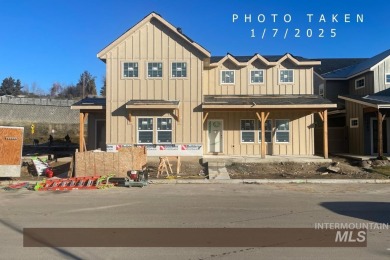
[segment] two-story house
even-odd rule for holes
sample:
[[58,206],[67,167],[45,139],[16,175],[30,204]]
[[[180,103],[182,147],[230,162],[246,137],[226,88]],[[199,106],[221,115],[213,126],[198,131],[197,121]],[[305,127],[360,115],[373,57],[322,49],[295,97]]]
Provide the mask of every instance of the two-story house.
[[[288,54],[276,56],[264,56],[257,54],[250,56],[211,56],[210,52],[187,36],[156,13],[151,13],[98,53],[97,57],[106,63],[106,99],[88,98],[74,104],[71,108],[80,110],[80,150],[100,148],[114,152],[118,146],[145,145],[150,156],[174,155],[213,156],[257,156],[263,158],[269,155],[314,156],[314,114],[318,112],[326,127],[328,110],[337,106],[313,92],[313,67],[319,65],[319,61],[310,60]],[[324,158],[327,158],[327,128],[324,126],[323,145]],[[84,122],[88,120],[88,140],[84,142]]]
[[315,68],[316,93],[338,103],[338,109],[330,112],[330,116],[329,120],[331,125],[345,127],[346,151],[351,154],[362,155],[381,155],[390,153],[390,119],[386,117],[390,111],[390,93],[388,89],[390,88],[390,49],[371,58],[349,59],[321,59],[322,65]]

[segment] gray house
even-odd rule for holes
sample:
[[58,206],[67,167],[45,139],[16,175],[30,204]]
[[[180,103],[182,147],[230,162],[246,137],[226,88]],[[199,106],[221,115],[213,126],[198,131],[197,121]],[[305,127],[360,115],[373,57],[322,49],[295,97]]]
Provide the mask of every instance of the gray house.
[[[390,119],[386,116],[390,114],[390,49],[371,58],[343,59],[316,59],[321,61],[321,65],[316,67],[314,80],[315,88],[315,94],[321,95],[338,104],[337,109],[329,112],[329,148],[330,152],[347,152],[351,154],[362,155],[377,155],[390,154]],[[336,143],[331,144],[332,140]]]

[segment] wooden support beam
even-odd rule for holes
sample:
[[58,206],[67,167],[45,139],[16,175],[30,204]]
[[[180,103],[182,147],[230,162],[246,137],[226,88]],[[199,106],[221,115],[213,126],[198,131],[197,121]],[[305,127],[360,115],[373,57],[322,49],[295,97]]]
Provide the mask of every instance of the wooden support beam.
[[209,114],[208,112],[204,113],[203,111],[203,124],[204,124]]
[[382,114],[378,108],[377,116],[378,132],[378,158],[382,157],[383,155],[383,133],[382,128],[384,117],[383,118]]
[[79,151],[82,152],[84,151],[84,113],[80,112],[79,117]]
[[130,123],[133,121],[131,119],[132,117],[130,109],[128,112],[128,118],[127,118]]
[[175,109],[176,112],[177,122],[180,122],[180,110],[179,109]]
[[265,123],[266,119],[265,112],[261,112],[261,158],[264,159],[265,159],[266,150],[265,135]]
[[318,112],[319,115],[322,121],[324,121],[324,119],[323,112]]
[[322,117],[323,119],[323,148],[324,158],[327,159],[328,157],[328,111],[324,109]]

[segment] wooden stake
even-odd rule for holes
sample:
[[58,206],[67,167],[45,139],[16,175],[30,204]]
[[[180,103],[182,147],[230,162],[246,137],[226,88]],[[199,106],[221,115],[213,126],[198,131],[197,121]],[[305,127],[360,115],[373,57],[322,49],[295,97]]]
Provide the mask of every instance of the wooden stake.
[[327,159],[328,159],[328,112],[329,111],[325,110],[323,112],[323,148],[324,158]]

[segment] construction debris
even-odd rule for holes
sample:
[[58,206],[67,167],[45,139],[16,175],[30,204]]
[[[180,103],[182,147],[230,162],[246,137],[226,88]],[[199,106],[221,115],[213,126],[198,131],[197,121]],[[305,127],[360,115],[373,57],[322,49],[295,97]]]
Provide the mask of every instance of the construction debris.
[[10,191],[18,190],[24,188],[29,188],[29,183],[27,182],[21,182],[23,183],[11,184],[3,188],[3,190]]
[[45,179],[41,182],[40,182],[35,185],[34,190],[39,191],[60,191],[67,190],[90,189],[102,189],[111,187],[114,185],[109,183],[109,179],[114,175],[108,175],[106,176],[97,176],[79,177],[63,179],[54,178],[52,179]]

